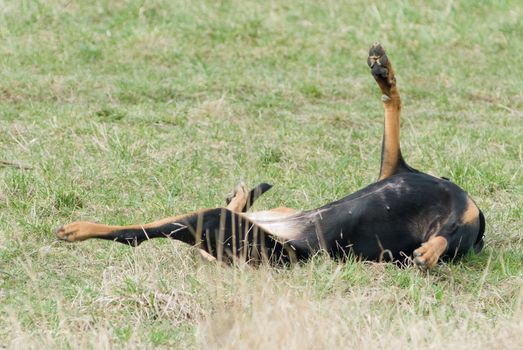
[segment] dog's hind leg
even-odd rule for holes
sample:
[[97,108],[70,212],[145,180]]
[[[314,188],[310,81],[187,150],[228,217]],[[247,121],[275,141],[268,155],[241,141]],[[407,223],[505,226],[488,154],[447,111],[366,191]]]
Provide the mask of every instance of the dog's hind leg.
[[400,122],[401,102],[399,90],[396,84],[396,79],[392,65],[383,48],[380,44],[376,43],[370,49],[367,63],[371,69],[372,74],[381,90],[385,114],[385,126],[382,144],[381,161],[379,180],[382,180],[395,174],[403,172],[418,172],[407,165],[402,156],[400,146]]

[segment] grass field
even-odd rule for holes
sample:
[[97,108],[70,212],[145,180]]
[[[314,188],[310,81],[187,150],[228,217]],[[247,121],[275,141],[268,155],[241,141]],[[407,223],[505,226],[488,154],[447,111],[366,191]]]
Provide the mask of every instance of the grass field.
[[[214,1],[120,1],[14,0],[0,2],[0,172],[0,348],[139,348],[304,349],[335,348],[515,349],[522,345],[523,319],[523,4],[519,1]],[[241,178],[251,185],[264,181],[276,186],[256,203],[256,210],[283,205],[305,210],[335,200],[374,181],[378,176],[383,114],[379,91],[366,66],[367,48],[376,40],[383,42],[395,66],[403,99],[402,148],[408,163],[421,170],[450,178],[470,193],[487,217],[486,245],[482,254],[436,267],[431,273],[385,264],[350,261],[343,264],[322,256],[292,268],[229,268],[203,262],[191,247],[169,240],[153,240],[135,249],[110,242],[92,240],[78,245],[55,241],[52,228],[77,219],[115,224],[140,223],[201,208],[223,205],[225,196]]]

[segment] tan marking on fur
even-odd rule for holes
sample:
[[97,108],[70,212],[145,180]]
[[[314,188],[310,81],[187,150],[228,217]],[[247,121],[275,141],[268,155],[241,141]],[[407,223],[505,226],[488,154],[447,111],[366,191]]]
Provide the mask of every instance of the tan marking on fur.
[[401,100],[399,90],[396,85],[396,81],[390,58],[385,66],[388,70],[388,75],[387,79],[376,79],[377,82],[383,94],[386,98],[382,98],[384,109],[384,133],[383,154],[383,158],[381,166],[379,180],[385,179],[393,175],[395,171],[399,160],[400,150],[400,124]]
[[383,153],[383,158],[381,166],[379,180],[385,179],[393,175],[395,171],[399,160],[400,150],[400,107],[390,101],[384,102],[385,110]]
[[479,217],[479,210],[475,203],[469,198],[468,197],[467,204],[467,208],[464,213],[460,221],[464,224],[471,224],[477,222],[477,221]]
[[435,266],[441,256],[445,251],[447,249],[448,243],[447,239],[441,236],[432,236],[429,240],[421,245],[421,247],[415,250],[414,253],[415,258],[414,261],[418,266],[427,269],[429,269]]
[[74,222],[63,226],[56,231],[56,236],[60,239],[72,242],[77,241],[82,241],[90,238],[99,237],[103,236],[114,230],[118,226],[112,226],[93,223],[87,222]]
[[190,216],[199,212],[203,212],[207,209],[202,209],[204,210],[200,210],[181,215],[166,218],[162,219],[149,223],[141,225],[116,226],[112,226],[117,228],[120,229],[124,229],[145,228],[149,228],[161,226],[167,224],[176,222],[185,217]]
[[277,207],[279,208],[274,208],[269,211],[272,212],[273,212],[285,214],[294,214],[298,212],[298,211],[292,208],[282,207]]

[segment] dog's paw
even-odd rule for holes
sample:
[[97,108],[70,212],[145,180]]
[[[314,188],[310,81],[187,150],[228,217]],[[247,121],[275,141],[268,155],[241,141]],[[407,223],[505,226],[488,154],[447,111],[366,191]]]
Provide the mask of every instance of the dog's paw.
[[55,235],[58,239],[70,242],[81,241],[89,238],[91,233],[90,227],[95,224],[90,223],[86,222],[73,222],[73,223],[62,226],[54,230]]
[[444,237],[438,236],[432,238],[428,241],[422,244],[418,249],[414,250],[413,254],[414,258],[414,262],[420,269],[427,270],[433,268],[437,263],[442,254],[445,252],[447,245],[447,241]]
[[249,194],[249,190],[245,182],[241,181],[235,186],[235,187],[232,193],[229,194],[226,198],[226,204],[229,205],[233,200],[237,203],[243,203],[244,206]]
[[384,103],[390,99],[390,89],[396,84],[396,80],[392,68],[391,64],[383,47],[379,43],[375,43],[369,50],[367,62],[373,76],[380,86],[384,95],[383,98]]
[[414,264],[415,262],[416,266],[423,270],[425,270],[429,269],[433,267],[437,261],[437,259],[434,254],[433,250],[429,249],[427,245],[425,244],[413,252],[414,260]]
[[379,43],[375,43],[369,50],[369,54],[368,58],[367,63],[373,75],[377,77],[387,78],[389,71],[387,67],[388,62],[388,58],[384,49]]

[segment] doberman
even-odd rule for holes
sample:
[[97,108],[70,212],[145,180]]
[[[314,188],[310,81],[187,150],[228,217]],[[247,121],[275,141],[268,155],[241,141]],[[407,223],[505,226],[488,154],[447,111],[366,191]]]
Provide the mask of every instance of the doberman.
[[55,232],[58,238],[70,242],[96,238],[105,239],[136,246],[146,240],[161,237],[169,237],[195,246],[220,261],[257,263],[264,262],[275,264],[304,260],[323,250],[333,257],[342,259],[349,256],[367,260],[404,262],[414,258],[414,263],[424,269],[432,268],[440,258],[449,259],[463,255],[471,250],[478,252],[482,250],[485,225],[484,216],[465,191],[447,179],[435,177],[410,167],[402,157],[399,140],[401,100],[391,62],[380,44],[374,44],[370,49],[367,63],[382,93],[385,123],[381,157],[381,167],[378,181],[346,197],[316,209],[301,212],[288,208],[279,208],[258,212],[246,212],[257,198],[272,186],[268,184],[260,184],[250,192],[243,183],[237,186],[226,207],[200,210],[192,213],[168,218],[144,225],[122,226],[111,226],[86,222],[75,222],[58,228]]

